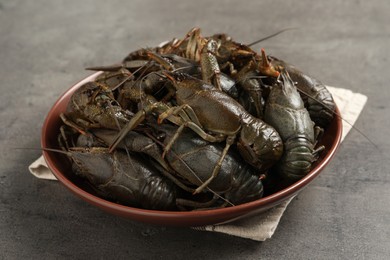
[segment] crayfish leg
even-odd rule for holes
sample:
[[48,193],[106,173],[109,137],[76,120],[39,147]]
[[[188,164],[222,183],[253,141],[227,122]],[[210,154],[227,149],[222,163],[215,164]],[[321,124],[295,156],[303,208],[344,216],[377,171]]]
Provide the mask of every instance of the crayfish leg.
[[62,114],[61,112],[60,117],[64,124],[74,129],[80,133],[81,134],[86,135],[86,132],[82,129],[76,124],[72,121],[67,118],[63,112]]
[[321,145],[323,146],[320,146],[313,151],[313,153],[312,153],[315,159],[316,160],[317,160],[321,152],[325,150],[325,146]]
[[109,147],[109,152],[112,153],[116,148],[120,142],[124,139],[128,132],[132,131],[135,127],[137,127],[140,123],[144,121],[145,117],[147,112],[144,110],[140,110],[140,111],[136,113],[132,119],[127,123],[125,127],[120,130],[118,134],[115,138],[111,145]]
[[181,133],[184,129],[186,127],[190,128],[192,130],[205,140],[211,142],[218,142],[223,140],[225,139],[221,136],[214,136],[207,133],[199,126],[193,122],[191,121],[187,121],[182,124],[178,128],[175,133],[166,146],[165,145],[164,151],[162,156],[165,157],[166,153],[170,150],[173,145],[178,138]]
[[[179,115],[181,119],[185,122],[189,121],[193,122],[200,127],[201,127],[201,125],[197,116],[192,107],[187,104],[186,104],[181,105],[176,107],[172,107],[168,109],[164,112],[159,115],[158,119],[158,123],[161,124],[164,120],[168,118],[171,119],[170,117]],[[179,120],[174,120],[177,121]]]
[[187,186],[180,180],[173,175],[172,172],[173,171],[170,167],[166,168],[159,162],[159,164],[154,164],[154,166],[158,169],[161,174],[169,179],[175,184],[182,189],[187,192],[192,193],[194,192],[194,189]]
[[60,134],[58,136],[58,143],[63,151],[68,151],[69,149],[69,143],[66,132],[65,127],[66,126],[62,125],[59,130],[60,130]]
[[321,140],[324,133],[324,129],[318,126],[315,126],[314,129],[314,138],[315,142],[314,143],[314,147],[316,146],[319,140]]
[[216,164],[210,177],[200,186],[195,190],[193,194],[195,194],[199,193],[205,189],[213,180],[215,178],[216,178],[222,165],[222,163],[230,147],[234,142],[235,138],[235,134],[234,136],[228,136],[226,140],[226,144],[224,149],[222,152],[221,156]]

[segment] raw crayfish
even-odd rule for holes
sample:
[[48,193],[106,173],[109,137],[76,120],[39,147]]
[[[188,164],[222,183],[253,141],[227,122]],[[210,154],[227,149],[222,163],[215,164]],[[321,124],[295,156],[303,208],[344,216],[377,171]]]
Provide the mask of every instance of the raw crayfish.
[[[126,181],[121,173],[105,173],[120,179],[123,185],[136,193],[119,193],[121,203],[153,209],[195,209],[235,205],[260,198],[263,193],[262,179],[267,176],[278,175],[295,181],[309,172],[322,147],[315,149],[318,136],[315,131],[317,126],[325,128],[333,116],[334,105],[332,97],[320,83],[279,59],[266,55],[264,50],[259,54],[247,45],[235,42],[226,34],[218,34],[208,37],[201,36],[199,28],[194,28],[181,40],[176,39],[154,48],[137,50],[131,53],[119,64],[94,67],[89,69],[106,71],[98,79],[85,85],[73,95],[67,111],[61,116],[65,124],[73,129],[62,127],[60,142],[74,163],[82,154],[91,164],[101,157],[105,169],[110,164],[122,167],[131,173]],[[110,196],[115,185],[95,181],[106,176],[101,171],[93,178],[79,169],[79,173],[95,184]],[[81,138],[94,139],[87,147],[75,148],[68,144],[69,134],[79,133]],[[138,178],[161,178],[152,184]],[[147,186],[151,192],[149,197],[143,192]],[[169,198],[165,203],[160,200],[164,194]],[[141,184],[136,184],[130,183],[134,177]],[[151,201],[141,205],[142,198]],[[301,97],[296,91],[296,87],[302,90]],[[117,151],[123,148],[127,153]]]

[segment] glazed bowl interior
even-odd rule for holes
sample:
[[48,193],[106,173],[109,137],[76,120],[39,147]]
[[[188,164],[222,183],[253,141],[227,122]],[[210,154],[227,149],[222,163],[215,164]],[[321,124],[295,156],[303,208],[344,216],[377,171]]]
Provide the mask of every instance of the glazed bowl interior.
[[[335,116],[331,124],[326,131],[319,145],[323,145],[327,148],[321,154],[319,159],[313,166],[312,170],[302,179],[285,187],[281,187],[270,194],[266,194],[263,198],[247,203],[235,206],[217,209],[184,212],[180,211],[165,211],[149,210],[125,206],[98,197],[94,191],[83,180],[72,174],[67,158],[62,154],[54,152],[44,151],[43,154],[48,166],[56,177],[65,187],[84,200],[112,214],[118,215],[133,220],[153,224],[168,226],[198,226],[225,223],[262,212],[275,206],[290,198],[307,186],[314,178],[318,176],[333,156],[340,142],[342,125],[341,120],[339,116]],[[43,126],[41,141],[42,148],[53,148],[58,149],[57,138],[61,124],[60,114],[65,112],[66,108],[71,96],[75,90],[85,83],[96,78],[100,73],[98,72],[86,78],[75,85],[65,92],[56,102],[49,112]],[[336,111],[339,114],[338,108]]]

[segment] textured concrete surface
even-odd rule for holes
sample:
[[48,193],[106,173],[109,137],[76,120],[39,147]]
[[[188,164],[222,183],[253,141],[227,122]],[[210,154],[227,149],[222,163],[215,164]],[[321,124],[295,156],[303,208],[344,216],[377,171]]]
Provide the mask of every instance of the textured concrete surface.
[[[110,257],[149,259],[153,258],[240,259],[385,259],[390,255],[390,216],[389,115],[390,1],[274,1],[174,1],[35,1],[1,0],[0,5],[0,148],[0,258],[15,259],[112,258]],[[59,95],[76,82],[89,74],[83,67],[116,62],[129,52],[143,46],[153,46],[162,41],[183,35],[193,26],[201,26],[205,35],[224,31],[243,42],[250,42],[286,27],[298,27],[296,31],[289,31],[258,46],[266,48],[269,52],[291,62],[329,85],[348,88],[368,96],[368,103],[355,127],[376,143],[376,148],[356,130],[352,130],[333,160],[322,174],[290,204],[273,238],[262,243],[219,234],[205,233],[183,228],[156,227],[124,220],[107,214],[81,201],[56,182],[39,180],[28,174],[27,166],[41,154],[38,150],[24,150],[15,148],[40,147],[40,130],[46,114]]]

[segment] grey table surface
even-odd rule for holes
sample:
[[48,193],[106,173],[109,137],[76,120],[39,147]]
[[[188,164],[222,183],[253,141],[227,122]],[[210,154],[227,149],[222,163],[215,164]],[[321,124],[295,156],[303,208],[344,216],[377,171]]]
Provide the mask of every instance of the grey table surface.
[[[184,259],[387,259],[390,254],[390,180],[389,151],[389,117],[390,1],[274,1],[140,1],[8,1],[0,0],[0,7],[0,148],[0,259],[38,259],[89,258]],[[40,148],[40,131],[46,115],[56,99],[73,84],[91,73],[84,70],[86,66],[115,63],[131,51],[146,46],[154,46],[162,41],[182,36],[193,26],[201,27],[205,35],[221,32],[228,33],[241,42],[250,42],[286,27],[299,28],[259,44],[256,48],[264,47],[269,53],[287,60],[329,85],[346,88],[368,95],[368,102],[355,126],[358,130],[352,130],[329,165],[315,181],[295,198],[287,209],[272,239],[262,243],[221,234],[195,231],[187,228],[157,227],[125,220],[105,213],[74,196],[58,182],[38,180],[29,174],[27,168],[40,154],[40,150],[25,150],[16,148]],[[371,144],[359,131],[363,132],[377,147]]]

